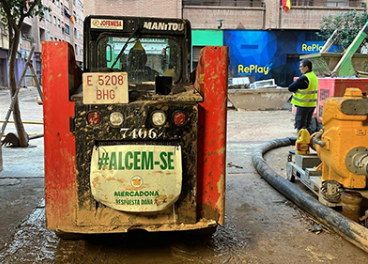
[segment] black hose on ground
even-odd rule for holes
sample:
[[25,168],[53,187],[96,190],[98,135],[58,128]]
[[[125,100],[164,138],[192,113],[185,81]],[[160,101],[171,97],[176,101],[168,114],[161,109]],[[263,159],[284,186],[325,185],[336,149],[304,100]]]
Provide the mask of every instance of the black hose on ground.
[[253,153],[252,157],[253,165],[259,174],[273,187],[287,198],[316,219],[320,223],[328,227],[342,237],[366,252],[368,252],[368,229],[349,219],[341,214],[317,201],[318,200],[300,190],[300,189],[278,174],[268,166],[263,157],[265,153],[275,148],[287,146],[295,144],[296,137],[288,137],[290,138],[277,139],[267,142],[256,149]]

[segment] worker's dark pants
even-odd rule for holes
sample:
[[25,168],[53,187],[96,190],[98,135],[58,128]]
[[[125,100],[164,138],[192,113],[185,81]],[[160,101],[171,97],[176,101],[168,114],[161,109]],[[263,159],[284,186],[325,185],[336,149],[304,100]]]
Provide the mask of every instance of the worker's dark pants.
[[304,128],[306,128],[311,134],[311,122],[314,110],[315,110],[315,107],[304,107],[296,106],[295,124],[295,129],[296,127],[298,131]]

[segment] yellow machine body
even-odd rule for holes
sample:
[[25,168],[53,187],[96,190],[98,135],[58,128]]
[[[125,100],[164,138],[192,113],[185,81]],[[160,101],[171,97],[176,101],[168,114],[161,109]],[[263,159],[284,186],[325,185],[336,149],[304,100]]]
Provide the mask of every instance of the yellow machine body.
[[324,131],[320,137],[320,144],[313,144],[322,162],[322,181],[330,180],[334,180],[338,182],[346,188],[354,188],[361,189],[367,187],[368,147],[368,101],[367,97],[363,96],[361,90],[356,88],[347,88],[344,97],[331,97],[325,100],[323,108],[323,121]]

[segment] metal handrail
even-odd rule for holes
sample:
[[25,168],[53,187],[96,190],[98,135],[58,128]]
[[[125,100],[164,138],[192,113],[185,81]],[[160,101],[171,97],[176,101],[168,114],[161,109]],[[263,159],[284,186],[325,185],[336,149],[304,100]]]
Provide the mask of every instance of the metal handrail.
[[[309,6],[328,7],[342,7],[340,8],[349,7],[363,7],[366,3],[363,1],[359,1],[339,0],[327,1],[325,0],[291,0],[291,7],[296,6],[302,7],[303,6]],[[281,5],[281,0],[280,3]]]
[[[265,7],[264,1],[260,0],[256,1],[252,0],[183,0],[182,3],[183,6],[209,6],[244,7]],[[342,7],[340,8],[349,7],[365,7],[366,3],[362,0],[360,1],[338,0],[331,1],[321,0],[291,0],[291,7],[315,6],[322,7]],[[280,7],[282,4],[282,0],[280,0]]]
[[263,7],[265,6],[264,2],[260,0],[256,1],[248,0],[183,0],[182,3],[183,6],[211,6],[232,7]]

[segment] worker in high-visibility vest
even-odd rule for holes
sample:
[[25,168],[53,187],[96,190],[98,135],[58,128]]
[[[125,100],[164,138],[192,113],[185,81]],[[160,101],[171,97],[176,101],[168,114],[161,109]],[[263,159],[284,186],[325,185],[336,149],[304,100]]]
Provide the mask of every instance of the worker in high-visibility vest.
[[311,122],[314,110],[317,104],[318,86],[318,80],[316,75],[312,70],[312,62],[308,59],[304,59],[300,61],[299,68],[302,74],[296,81],[289,85],[288,90],[294,93],[292,97],[291,104],[295,105],[296,109],[295,122],[295,127],[298,131],[305,128],[311,133]]

